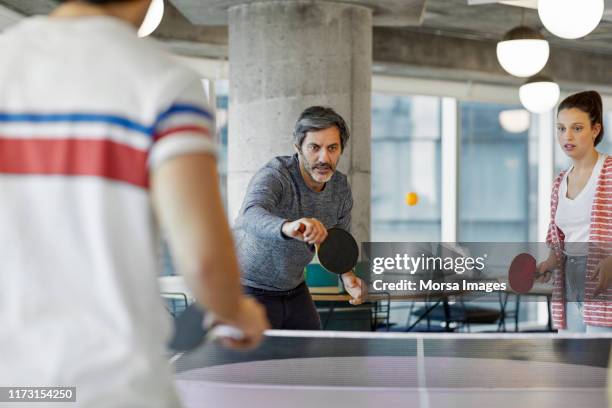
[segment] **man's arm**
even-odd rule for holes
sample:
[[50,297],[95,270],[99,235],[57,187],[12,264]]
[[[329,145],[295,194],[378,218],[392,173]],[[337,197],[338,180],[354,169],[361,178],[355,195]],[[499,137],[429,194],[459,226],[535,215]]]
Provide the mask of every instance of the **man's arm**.
[[264,239],[287,239],[282,232],[282,226],[287,220],[274,214],[274,210],[281,204],[282,198],[284,191],[281,176],[276,170],[264,167],[255,174],[248,187],[245,196],[240,216],[240,225],[244,227],[249,233]]
[[246,346],[256,344],[261,339],[262,333],[268,326],[263,308],[253,300],[242,295],[239,279],[239,269],[234,250],[233,240],[225,216],[217,181],[216,161],[212,155],[203,152],[180,156],[167,160],[152,172],[152,197],[155,210],[167,238],[173,258],[199,303],[215,315],[218,320],[237,326],[245,333]]
[[238,266],[233,250],[233,244],[225,219],[218,189],[216,162],[213,156],[199,153],[177,157],[162,164],[152,175],[152,191],[154,207],[168,241],[173,257],[180,271],[184,274],[198,301],[212,310],[221,318],[234,319],[238,310],[238,301],[241,295]]
[[235,326],[244,332],[246,341],[232,345],[254,345],[260,340],[264,330],[268,327],[264,309],[258,303],[242,294],[239,279],[239,269],[234,250],[233,242],[222,204],[218,183],[215,154],[216,150],[214,114],[206,105],[199,76],[177,69],[176,76],[171,76],[164,94],[168,99],[164,110],[158,112],[154,125],[153,143],[150,149],[148,162],[150,175],[152,204],[178,270],[185,278],[197,301],[219,320]]

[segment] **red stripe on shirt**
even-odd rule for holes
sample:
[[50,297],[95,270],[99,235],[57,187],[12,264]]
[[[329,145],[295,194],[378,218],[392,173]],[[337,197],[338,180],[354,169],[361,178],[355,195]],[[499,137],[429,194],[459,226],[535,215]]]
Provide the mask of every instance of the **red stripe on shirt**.
[[199,134],[203,136],[210,137],[210,134],[208,128],[199,126],[191,125],[186,126],[179,126],[170,128],[163,131],[155,134],[154,139],[156,141],[174,133],[181,133],[185,132],[190,133],[195,133]]
[[143,188],[148,188],[147,152],[109,140],[65,139],[10,139],[0,138],[0,173],[31,175],[35,174],[42,175],[95,176],[111,180],[125,182]]

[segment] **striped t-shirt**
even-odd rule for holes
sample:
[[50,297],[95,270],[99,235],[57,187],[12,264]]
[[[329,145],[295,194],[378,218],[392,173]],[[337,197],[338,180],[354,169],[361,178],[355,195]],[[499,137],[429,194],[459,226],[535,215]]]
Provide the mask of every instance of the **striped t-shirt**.
[[134,27],[110,17],[60,18],[36,17],[27,19],[0,35],[0,262],[0,384],[7,386],[76,386],[79,406],[124,407],[167,407],[179,405],[171,383],[171,374],[164,356],[164,346],[170,334],[170,321],[160,299],[156,282],[158,271],[158,232],[149,195],[149,171],[174,156],[194,152],[215,152],[213,115],[205,102],[201,82],[195,73],[177,65],[151,40],[137,39]]

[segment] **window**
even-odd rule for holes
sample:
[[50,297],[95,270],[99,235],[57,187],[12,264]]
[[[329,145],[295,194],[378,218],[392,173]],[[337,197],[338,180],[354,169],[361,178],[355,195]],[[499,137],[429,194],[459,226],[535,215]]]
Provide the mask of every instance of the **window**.
[[[371,237],[372,241],[400,242],[405,241],[439,241],[441,233],[441,98],[428,96],[412,96],[381,94],[373,94],[372,101],[372,206]],[[412,207],[406,204],[405,197],[410,191],[418,194],[418,203]]]
[[460,102],[461,139],[460,172],[458,193],[459,199],[459,241],[484,242],[527,242],[536,236],[537,198],[537,140],[535,132],[527,130],[520,133],[511,133],[503,129],[500,123],[500,113],[505,110],[521,109],[521,106],[476,102]]

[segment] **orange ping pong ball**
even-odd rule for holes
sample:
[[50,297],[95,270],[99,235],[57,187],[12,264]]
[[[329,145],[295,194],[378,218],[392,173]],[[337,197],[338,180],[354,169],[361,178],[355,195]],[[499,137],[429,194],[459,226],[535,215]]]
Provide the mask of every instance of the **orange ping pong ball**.
[[414,192],[408,192],[405,197],[405,201],[407,205],[412,206],[416,205],[418,201],[418,195]]

